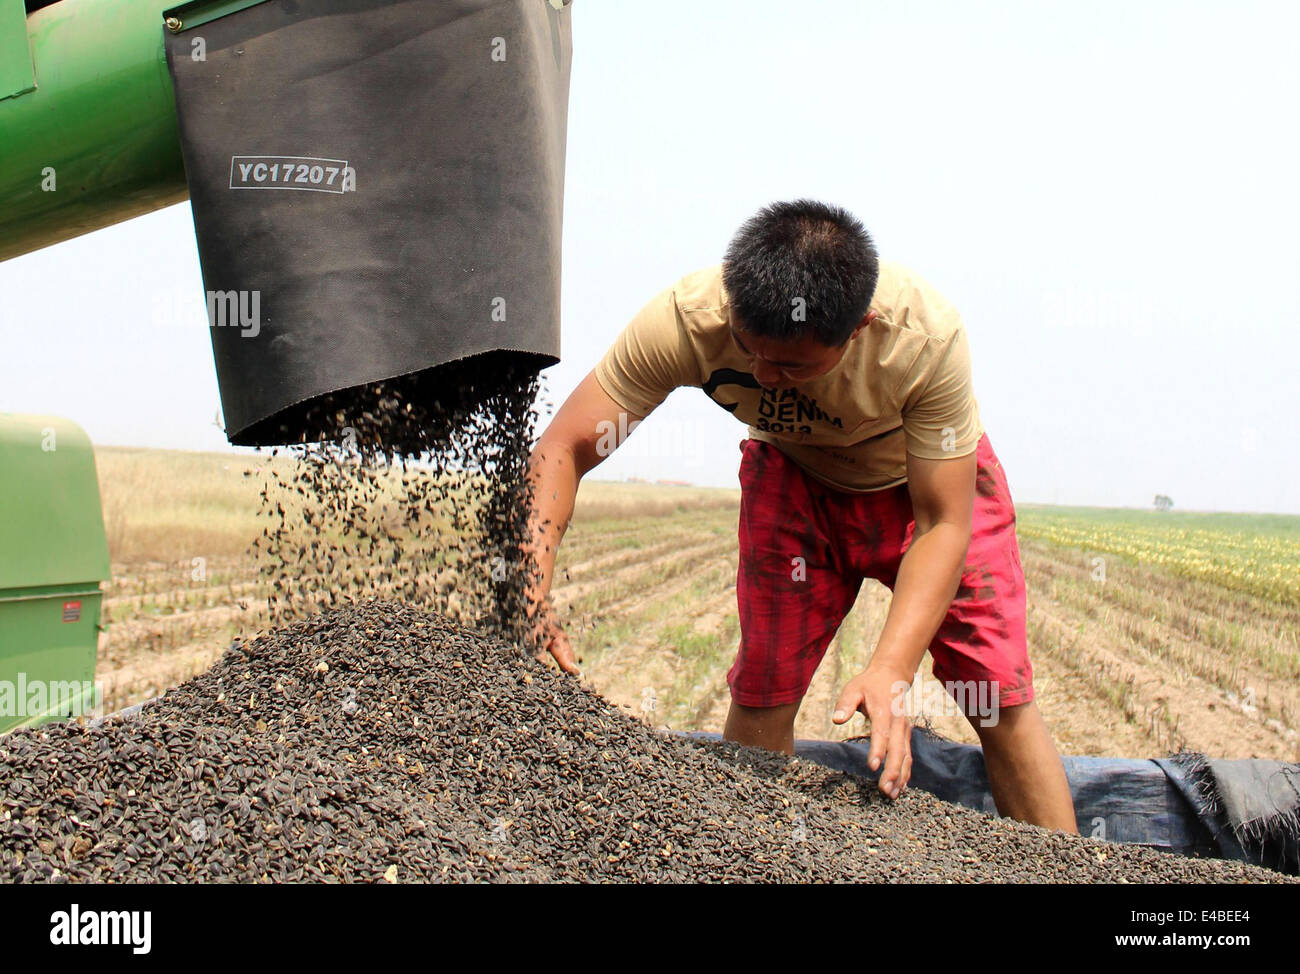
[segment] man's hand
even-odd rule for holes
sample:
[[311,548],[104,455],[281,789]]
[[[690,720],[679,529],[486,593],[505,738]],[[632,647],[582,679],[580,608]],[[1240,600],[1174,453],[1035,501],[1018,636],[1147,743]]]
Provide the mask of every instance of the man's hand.
[[903,708],[903,697],[911,683],[912,676],[884,666],[869,665],[864,672],[847,683],[839,698],[833,717],[834,724],[842,724],[850,720],[855,712],[863,712],[871,720],[871,742],[867,764],[872,771],[880,770],[882,759],[885,763],[878,784],[879,790],[892,800],[899,796],[909,780],[912,764],[910,745],[910,722]]
[[550,653],[563,671],[574,676],[582,676],[582,671],[577,669],[577,660],[573,655],[573,647],[568,640],[568,635],[555,619],[555,611],[551,609],[550,598],[537,596],[536,588],[529,588],[528,616],[533,620],[532,645],[539,660],[545,662],[546,654]]
[[576,676],[581,676],[568,636],[556,620],[552,611],[546,606],[538,606],[534,626],[534,644],[538,649],[537,658],[543,661],[548,652],[563,671]]

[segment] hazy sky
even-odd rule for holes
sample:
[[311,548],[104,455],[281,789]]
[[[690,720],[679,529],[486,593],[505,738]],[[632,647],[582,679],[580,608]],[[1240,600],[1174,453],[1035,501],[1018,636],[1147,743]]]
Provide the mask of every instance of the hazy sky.
[[[1054,3],[702,0],[687,4],[575,1],[564,248],[562,364],[546,372],[550,398],[561,401],[645,301],[685,272],[718,261],[735,227],[766,202],[809,195],[845,206],[866,223],[884,257],[908,264],[954,302],[968,325],[981,415],[1018,500],[1146,507],[1158,491],[1184,509],[1300,511],[1300,272],[1300,141],[1294,121],[1300,8],[1288,4]],[[185,204],[0,264],[0,410],[64,414],[83,425],[97,443],[219,449],[225,448],[189,205]],[[593,476],[663,478],[734,487],[743,427],[696,390],[680,390]]]

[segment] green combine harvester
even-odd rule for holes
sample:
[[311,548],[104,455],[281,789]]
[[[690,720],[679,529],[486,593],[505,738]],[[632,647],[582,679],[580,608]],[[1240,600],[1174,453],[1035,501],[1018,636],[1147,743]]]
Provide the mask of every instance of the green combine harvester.
[[70,421],[56,417],[0,414],[0,576],[0,733],[18,726],[95,713],[102,703],[94,683],[101,603],[100,583],[111,577],[92,443],[83,431]]
[[[0,261],[184,200],[188,191],[176,133],[175,106],[163,56],[160,3],[0,1],[0,172]],[[93,448],[84,430],[66,418],[0,413],[0,731],[99,712],[102,702],[94,681],[101,612],[101,584],[111,576]]]

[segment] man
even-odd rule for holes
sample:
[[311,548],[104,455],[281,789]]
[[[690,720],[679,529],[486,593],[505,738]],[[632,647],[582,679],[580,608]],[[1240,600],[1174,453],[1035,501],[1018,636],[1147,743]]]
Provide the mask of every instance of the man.
[[[732,697],[725,738],[792,754],[794,718],[820,661],[865,578],[875,578],[894,590],[889,613],[868,667],[844,686],[833,720],[842,724],[860,711],[871,720],[870,768],[881,771],[879,789],[896,799],[911,776],[910,727],[900,703],[928,647],[936,677],[950,689],[980,738],[999,813],[1045,827],[1077,831],[1067,780],[1054,744],[1036,707],[1025,633],[1025,587],[1007,481],[979,420],[965,327],[955,309],[921,278],[895,263],[880,261],[862,224],[840,208],[801,199],[766,207],[739,229],[719,266],[688,274],[648,303],[564,404],[534,449],[532,535],[539,576],[532,595],[538,638],[565,671],[578,673],[571,646],[548,606],[556,550],[571,517],[579,479],[600,462],[602,436],[645,418],[677,386],[696,386],[751,428],[741,450],[738,597],[741,643],[728,679]],[[995,720],[977,719],[978,700],[996,701]]]

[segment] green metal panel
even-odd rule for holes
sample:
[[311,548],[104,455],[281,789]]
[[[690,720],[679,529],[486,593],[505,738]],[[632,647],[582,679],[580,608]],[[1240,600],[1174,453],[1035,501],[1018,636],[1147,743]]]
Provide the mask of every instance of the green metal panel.
[[92,444],[83,429],[60,417],[0,414],[0,553],[0,599],[6,594],[46,586],[80,585],[88,588],[109,577],[109,561]]
[[0,0],[0,100],[33,90],[36,85],[29,48],[24,0]]
[[58,417],[0,414],[0,730],[89,711],[99,703],[93,685],[102,598],[99,585],[110,573],[93,449],[87,436],[77,425]]
[[[96,589],[80,595],[71,590],[62,594],[32,599],[6,600],[0,592],[0,734],[11,729],[94,712],[102,702],[94,684],[94,677],[102,595]],[[79,602],[79,610],[65,609]]]
[[[169,0],[61,0],[26,17],[36,90],[0,100],[0,248],[0,261],[185,199],[188,194],[176,127],[174,97],[163,50],[164,8],[173,5]],[[0,0],[7,20],[12,0]]]

